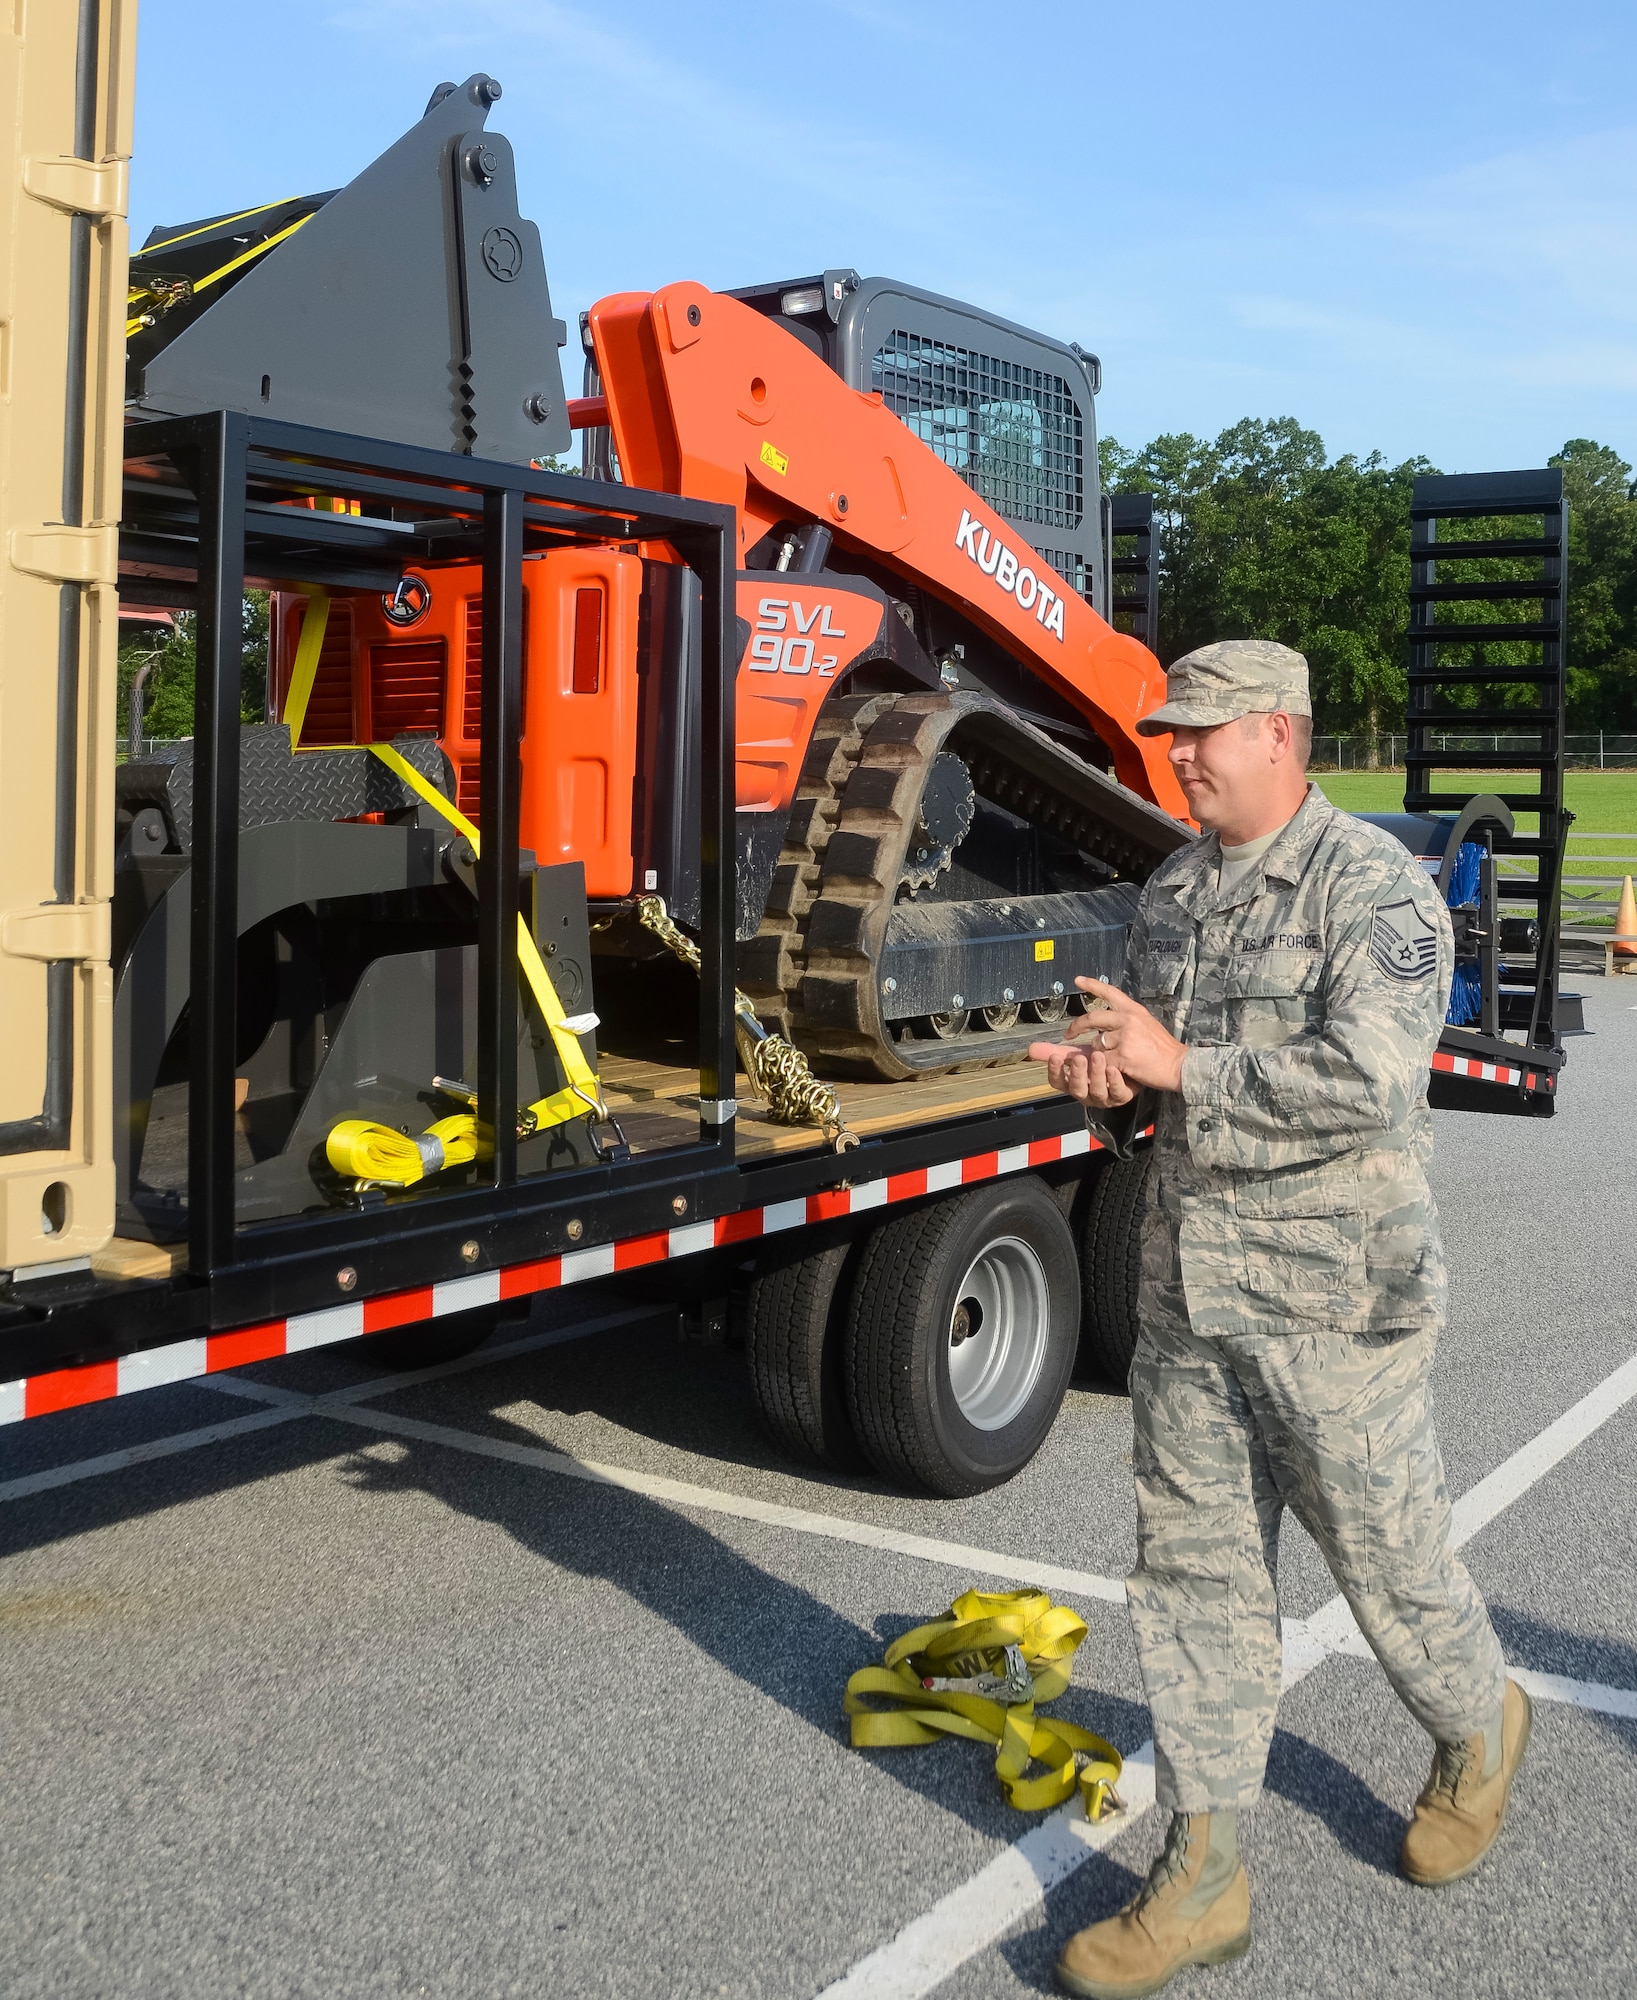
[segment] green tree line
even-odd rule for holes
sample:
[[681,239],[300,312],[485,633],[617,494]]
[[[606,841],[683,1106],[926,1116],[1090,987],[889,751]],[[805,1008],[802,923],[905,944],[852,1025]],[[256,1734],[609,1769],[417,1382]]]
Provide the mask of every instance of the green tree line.
[[[1213,639],[1256,636],[1280,639],[1309,657],[1319,730],[1372,737],[1403,727],[1406,687],[1411,488],[1416,475],[1438,470],[1425,458],[1389,465],[1380,453],[1329,460],[1321,437],[1290,418],[1241,421],[1210,442],[1185,434],[1165,435],[1136,451],[1104,437],[1099,448],[1105,490],[1154,494],[1160,567],[1158,653],[1167,662]],[[1609,446],[1575,438],[1549,461],[1562,467],[1569,504],[1568,707],[1571,730],[1637,730],[1637,500],[1630,467]],[[1461,706],[1530,701],[1529,689],[1489,690],[1475,685],[1463,691]],[[1474,664],[1521,664],[1535,655],[1520,646],[1491,646],[1464,655]],[[1528,600],[1473,612],[1487,621],[1538,617]],[[1471,539],[1521,531],[1514,521],[1462,525]],[[1540,565],[1519,561],[1486,573],[1538,578]],[[1473,565],[1440,565],[1440,581],[1458,581],[1477,573]],[[1451,665],[1464,656],[1447,648]]]

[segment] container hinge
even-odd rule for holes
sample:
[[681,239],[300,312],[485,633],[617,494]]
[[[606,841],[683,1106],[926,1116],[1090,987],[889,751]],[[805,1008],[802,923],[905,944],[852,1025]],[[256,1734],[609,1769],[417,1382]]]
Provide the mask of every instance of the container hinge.
[[75,156],[35,157],[24,162],[23,186],[33,198],[73,214],[83,214],[99,221],[126,214],[128,203],[129,162],[121,157],[92,162]]
[[7,911],[0,919],[0,948],[7,956],[52,962],[65,960],[106,962],[110,953],[110,905],[106,900],[73,904],[44,904]]
[[15,569],[65,583],[84,585],[113,581],[117,574],[118,534],[117,524],[86,527],[49,525],[36,529],[13,529],[10,540],[10,560]]

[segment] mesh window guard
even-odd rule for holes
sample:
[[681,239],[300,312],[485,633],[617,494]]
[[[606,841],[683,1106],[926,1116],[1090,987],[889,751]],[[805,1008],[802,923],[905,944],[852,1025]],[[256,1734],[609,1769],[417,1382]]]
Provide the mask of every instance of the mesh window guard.
[[1084,494],[1082,416],[1067,382],[1058,375],[895,329],[872,357],[872,387],[895,414],[1005,518],[1065,529],[1081,526]]

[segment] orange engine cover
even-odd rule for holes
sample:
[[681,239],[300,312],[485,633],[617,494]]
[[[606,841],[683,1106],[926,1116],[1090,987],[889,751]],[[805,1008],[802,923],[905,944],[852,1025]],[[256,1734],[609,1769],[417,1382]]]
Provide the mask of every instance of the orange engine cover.
[[1165,673],[1158,660],[1131,636],[1117,632],[947,464],[873,393],[853,391],[809,348],[742,301],[683,282],[654,293],[619,293],[592,306],[588,320],[619,465],[632,484],[731,505],[738,517],[741,556],[782,523],[822,522],[844,554],[851,549],[950,607],[1086,718],[1110,753],[1118,780],[1180,818],[1188,806],[1167,760],[1167,742],[1137,734],[1136,722],[1164,700]]
[[[524,569],[520,842],[543,864],[576,859],[585,865],[587,894],[598,897],[626,896],[634,883],[632,816],[638,709],[637,640],[643,565],[638,557],[605,550],[569,550],[526,560]],[[388,617],[385,600],[372,592],[333,596],[298,748],[370,743],[417,732],[435,735],[454,766],[458,807],[470,818],[479,814],[482,606],[480,565],[464,564],[417,572],[430,594],[426,609],[407,627]],[[307,602],[304,596],[281,592],[274,601],[270,711],[282,715]]]
[[638,715],[637,645],[643,567],[639,557],[606,550],[557,550],[524,565],[528,592],[534,607],[527,659],[522,757],[521,840],[543,864],[572,859],[584,862],[588,895],[612,898],[629,894],[633,885],[633,807]]

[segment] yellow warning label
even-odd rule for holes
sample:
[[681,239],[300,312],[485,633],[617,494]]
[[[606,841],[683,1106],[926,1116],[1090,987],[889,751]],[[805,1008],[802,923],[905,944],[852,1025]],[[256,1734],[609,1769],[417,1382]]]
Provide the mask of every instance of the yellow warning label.
[[1054,959],[1055,953],[1055,944],[1053,939],[1037,939],[1034,945],[1034,957],[1036,962],[1050,961]]
[[779,450],[769,441],[764,441],[760,448],[760,461],[783,477],[788,473],[789,457]]

